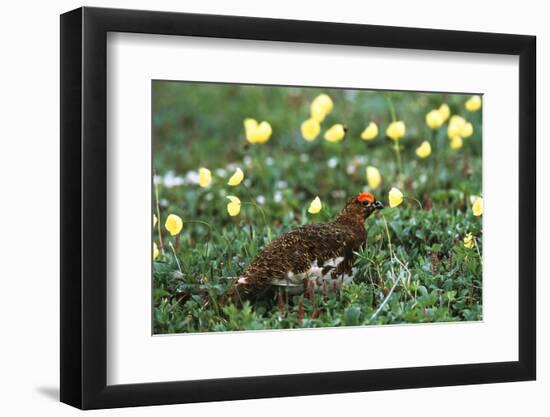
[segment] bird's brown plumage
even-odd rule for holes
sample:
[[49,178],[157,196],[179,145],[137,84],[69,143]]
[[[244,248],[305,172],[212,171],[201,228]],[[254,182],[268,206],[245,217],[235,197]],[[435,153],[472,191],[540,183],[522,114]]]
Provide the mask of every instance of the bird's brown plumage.
[[[277,281],[286,280],[303,276],[314,267],[322,276],[329,275],[334,279],[346,275],[351,275],[355,252],[366,242],[367,234],[364,225],[365,219],[376,210],[384,207],[369,193],[362,193],[349,199],[343,209],[333,221],[326,223],[304,225],[279,237],[262,250],[244,271],[237,281],[235,289],[241,296],[255,293]],[[340,260],[336,265],[335,259]]]

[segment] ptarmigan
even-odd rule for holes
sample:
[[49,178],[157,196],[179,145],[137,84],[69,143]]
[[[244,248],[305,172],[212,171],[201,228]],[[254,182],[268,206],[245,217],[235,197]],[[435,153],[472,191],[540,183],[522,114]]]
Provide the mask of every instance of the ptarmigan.
[[367,235],[364,224],[365,220],[375,211],[384,208],[383,204],[375,199],[371,193],[363,192],[348,199],[346,205],[333,221],[327,223],[311,224],[305,225],[280,236],[261,251],[237,280],[233,292],[240,298],[255,294],[271,285],[300,285],[304,279],[320,281],[324,279],[335,280],[346,282],[352,278],[352,269],[354,261],[354,252],[366,243]]

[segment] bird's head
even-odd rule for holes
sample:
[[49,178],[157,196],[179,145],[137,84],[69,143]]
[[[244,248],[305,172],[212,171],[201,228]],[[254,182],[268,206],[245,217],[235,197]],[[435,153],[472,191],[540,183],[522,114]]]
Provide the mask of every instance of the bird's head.
[[358,223],[362,224],[371,214],[377,210],[383,209],[384,205],[374,197],[371,193],[365,192],[358,193],[359,194],[349,198],[344,208],[340,213],[337,219],[340,221]]

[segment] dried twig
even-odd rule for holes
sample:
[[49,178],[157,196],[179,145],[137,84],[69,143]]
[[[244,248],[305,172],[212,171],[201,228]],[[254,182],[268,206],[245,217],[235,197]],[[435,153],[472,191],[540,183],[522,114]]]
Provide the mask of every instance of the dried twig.
[[437,275],[438,273],[439,267],[438,269],[439,263],[439,258],[437,253],[435,252],[433,253],[432,254],[432,271],[433,275]]
[[311,281],[309,285],[309,300],[311,305],[314,306],[315,304],[315,281]]
[[286,307],[285,302],[284,304],[282,292],[280,289],[277,294],[277,302],[280,313],[283,317],[285,315]]
[[317,307],[313,312],[311,316],[312,319],[316,319],[320,316],[321,312],[321,308],[319,307]]
[[302,296],[299,301],[298,308],[297,316],[297,320],[300,324],[302,322],[304,315],[304,297]]
[[[385,226],[386,234],[388,239],[388,243],[390,254],[390,266],[392,277],[394,282],[390,290],[378,308],[368,321],[371,322],[376,318],[385,306],[393,293],[398,284],[402,281],[402,275],[403,270],[407,272],[407,282],[411,277],[411,273],[406,264],[396,257],[393,251],[389,231],[385,217],[382,216]],[[395,273],[393,266],[393,259],[400,265],[402,269],[397,279]]]

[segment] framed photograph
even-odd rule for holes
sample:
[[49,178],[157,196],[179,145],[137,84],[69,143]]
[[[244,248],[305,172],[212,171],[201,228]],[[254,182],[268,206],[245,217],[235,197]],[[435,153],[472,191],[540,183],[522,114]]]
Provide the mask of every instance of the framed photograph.
[[61,15],[61,401],[85,409],[534,380],[536,375],[536,256],[535,37],[530,36],[84,7]]

